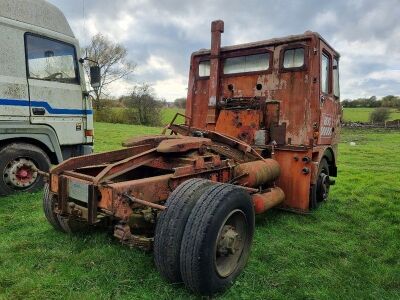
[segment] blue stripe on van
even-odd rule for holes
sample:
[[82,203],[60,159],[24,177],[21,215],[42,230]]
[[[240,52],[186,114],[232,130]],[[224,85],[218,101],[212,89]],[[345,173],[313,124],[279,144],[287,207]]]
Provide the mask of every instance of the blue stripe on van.
[[17,106],[30,107],[28,106],[39,108],[45,108],[48,112],[52,114],[67,115],[82,115],[84,114],[89,115],[94,114],[92,110],[73,109],[69,109],[55,108],[51,107],[49,103],[45,101],[31,100],[32,101],[27,100],[9,99],[4,99],[0,98],[0,106]]

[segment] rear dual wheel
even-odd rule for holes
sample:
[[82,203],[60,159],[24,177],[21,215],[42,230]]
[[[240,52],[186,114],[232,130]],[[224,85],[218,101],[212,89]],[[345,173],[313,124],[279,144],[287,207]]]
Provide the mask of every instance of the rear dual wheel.
[[[192,201],[192,208],[188,208],[185,217],[187,221],[183,222],[179,214],[168,214],[170,197],[167,202],[167,209],[161,214],[160,218],[169,219],[169,223],[181,225],[179,230],[166,231],[179,242],[179,246],[175,244],[174,260],[169,262],[169,267],[173,266],[176,277],[165,276],[164,267],[160,268],[160,261],[168,261],[168,244],[160,242],[161,238],[156,236],[163,232],[162,229],[156,230],[154,249],[156,265],[160,272],[171,281],[177,278],[182,280],[188,288],[197,293],[209,295],[222,291],[228,287],[242,271],[248,259],[254,231],[254,211],[250,196],[246,191],[231,185],[215,183],[197,178],[197,185],[208,183],[207,187],[199,189]],[[191,185],[185,182],[173,192],[181,190],[182,186],[187,187]],[[157,227],[162,228],[164,223],[158,222]]]
[[180,251],[182,239],[186,223],[193,208],[206,188],[212,185],[211,181],[195,178],[186,181],[177,187],[170,195],[165,205],[167,209],[161,213],[158,219],[155,231],[154,250],[154,258],[156,266],[162,276],[171,282],[182,282],[180,270]]
[[248,259],[254,232],[254,211],[250,196],[247,192],[240,188],[225,184],[216,184],[205,191],[193,209],[186,225],[182,242],[180,258],[180,268],[182,277],[186,286],[195,292],[206,295],[211,295],[224,290],[233,282],[243,269]]

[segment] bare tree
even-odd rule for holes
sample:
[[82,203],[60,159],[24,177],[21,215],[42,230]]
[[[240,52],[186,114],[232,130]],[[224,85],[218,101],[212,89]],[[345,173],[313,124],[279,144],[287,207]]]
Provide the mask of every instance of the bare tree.
[[[106,92],[109,85],[114,82],[128,76],[134,71],[136,64],[128,60],[127,55],[127,50],[123,45],[113,42],[100,33],[93,36],[89,45],[83,49],[83,51],[89,59],[98,63],[101,71],[101,80],[99,89],[92,92],[96,109],[102,108],[101,101],[102,96],[107,96]],[[89,64],[85,64],[85,71],[90,79],[89,66],[94,63],[89,61]]]
[[145,83],[134,87],[131,95],[126,98],[125,103],[128,108],[128,110],[132,110],[137,118],[138,118],[139,124],[151,126],[159,126],[161,123],[161,112],[162,102],[156,99],[154,95],[154,91],[150,85]]

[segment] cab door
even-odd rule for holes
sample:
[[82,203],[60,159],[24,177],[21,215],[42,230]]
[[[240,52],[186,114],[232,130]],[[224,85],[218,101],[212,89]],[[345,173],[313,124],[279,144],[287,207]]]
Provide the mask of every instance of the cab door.
[[0,121],[23,121],[27,122],[29,119],[29,99],[28,88],[26,79],[25,64],[24,42],[23,39],[24,32],[20,29],[5,22],[4,20],[0,20],[0,77]]
[[92,113],[84,109],[84,103],[82,99],[82,92],[79,75],[77,58],[75,46],[72,44],[30,33],[25,33],[25,42],[27,65],[28,84],[30,97],[30,122],[33,124],[45,124],[50,126],[56,131],[60,144],[64,145],[69,144],[79,144],[84,142],[84,121],[87,113]]
[[322,41],[320,41],[320,109],[321,113],[320,117],[319,144],[324,144],[328,145],[334,143],[337,132],[340,122],[340,112],[341,114],[339,95],[339,81],[338,73],[339,63],[338,56]]

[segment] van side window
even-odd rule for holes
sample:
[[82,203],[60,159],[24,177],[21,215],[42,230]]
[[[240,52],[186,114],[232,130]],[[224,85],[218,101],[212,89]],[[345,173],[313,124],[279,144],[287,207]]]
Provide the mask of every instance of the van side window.
[[269,62],[270,60],[269,53],[258,54],[228,58],[224,59],[224,65],[223,70],[224,74],[231,74],[248,72],[265,71],[269,69]]
[[329,92],[329,58],[324,52],[321,57],[321,92],[328,94]]
[[29,78],[69,83],[79,84],[77,73],[77,62],[74,45],[72,45],[50,39],[29,34],[26,34],[25,42],[26,44],[27,69]]
[[210,61],[202,61],[199,63],[198,72],[198,76],[201,77],[205,77],[210,76]]
[[288,49],[284,51],[283,66],[283,68],[287,69],[294,68],[299,68],[303,66],[304,64],[304,48],[295,48],[293,49]]
[[335,58],[333,60],[333,89],[334,97],[335,95],[338,99],[340,96],[339,77],[339,69],[338,60],[339,59]]

